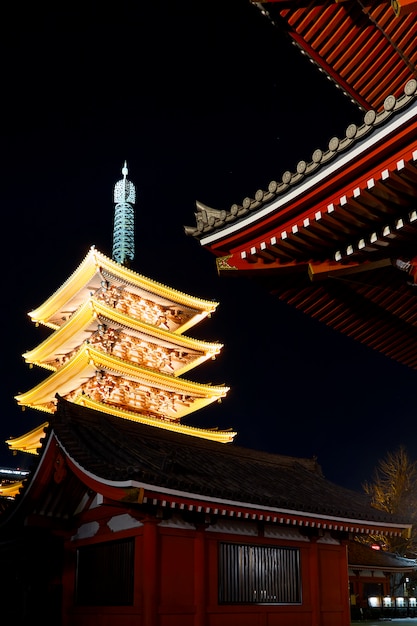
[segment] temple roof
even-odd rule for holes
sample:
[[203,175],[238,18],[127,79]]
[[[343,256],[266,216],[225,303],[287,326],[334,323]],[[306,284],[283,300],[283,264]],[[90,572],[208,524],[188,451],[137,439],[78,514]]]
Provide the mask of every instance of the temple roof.
[[[210,248],[218,256],[227,253],[231,246],[239,244],[249,254],[244,245],[245,239],[251,241],[260,229],[260,244],[267,228],[275,231],[275,246],[287,260],[295,257],[309,260],[317,249],[328,258],[334,258],[340,247],[340,239],[348,248],[364,231],[370,235],[376,227],[390,226],[399,210],[408,216],[399,201],[403,196],[409,205],[414,203],[416,196],[416,163],[417,157],[414,128],[417,116],[417,80],[413,79],[406,84],[400,97],[389,96],[382,112],[371,111],[365,114],[362,125],[349,124],[344,137],[331,137],[326,148],[317,148],[309,158],[299,161],[294,171],[285,170],[280,180],[271,180],[267,189],[260,189],[231,206],[229,210],[212,208],[197,200],[196,225],[184,227],[186,234],[199,239],[202,245]],[[392,143],[395,148],[385,149],[387,163],[381,163],[381,148]],[[407,161],[396,158],[394,149],[406,151]],[[414,151],[407,147],[414,142]]]
[[348,555],[349,567],[356,569],[365,569],[379,570],[393,572],[404,572],[417,570],[417,560],[413,559],[402,557],[397,554],[380,549],[375,549],[358,541],[350,541],[348,545]]
[[[157,502],[162,506],[195,510],[199,503],[206,512],[221,516],[240,516],[278,523],[362,533],[373,531],[391,534],[407,533],[412,526],[400,519],[371,507],[368,496],[335,485],[324,478],[316,460],[290,457],[261,452],[233,445],[227,446],[182,434],[152,428],[145,425],[123,420],[59,399],[57,411],[51,418],[33,479],[36,484],[32,488],[29,480],[16,502],[28,492],[44,515],[72,515],[89,489],[124,501],[130,492],[144,504]],[[59,481],[53,475],[58,471],[66,475],[65,485],[66,493],[58,500]],[[56,461],[56,454],[65,457],[65,463],[59,462],[59,471]]]
[[217,256],[218,272],[223,276],[247,276],[257,280],[280,299],[333,328],[409,367],[417,369],[417,293],[417,141],[417,81],[413,79],[406,84],[402,97],[388,97],[381,113],[367,112],[362,126],[348,125],[345,139],[331,138],[327,152],[317,150],[310,161],[300,161],[294,173],[284,172],[281,183],[272,180],[267,191],[260,190],[228,211],[213,210],[197,202],[196,227],[186,227],[186,233],[195,237]]
[[417,49],[415,43],[417,37],[416,2],[412,0],[401,0],[366,2],[347,0],[338,3],[333,0],[267,0],[263,2],[251,1],[280,30],[286,31],[296,46],[328,76],[351,99],[363,109],[381,111],[386,97],[391,94],[398,98],[401,94],[404,82],[416,75]]

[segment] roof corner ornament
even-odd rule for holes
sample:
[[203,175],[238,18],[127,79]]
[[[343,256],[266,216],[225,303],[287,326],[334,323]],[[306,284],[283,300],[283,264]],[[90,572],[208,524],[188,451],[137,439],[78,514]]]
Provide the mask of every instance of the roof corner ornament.
[[125,266],[129,266],[134,257],[134,207],[136,196],[136,192],[134,184],[127,179],[128,170],[126,160],[122,169],[123,178],[117,182],[114,188],[114,197],[115,207],[113,237],[113,242],[112,259]]

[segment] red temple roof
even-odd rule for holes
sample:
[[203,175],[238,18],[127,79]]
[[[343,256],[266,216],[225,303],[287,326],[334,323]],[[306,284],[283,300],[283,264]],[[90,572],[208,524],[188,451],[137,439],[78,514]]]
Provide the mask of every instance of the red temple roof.
[[365,110],[382,110],[385,98],[389,95],[400,97],[404,83],[415,75],[417,58],[417,48],[415,44],[417,33],[416,11],[417,7],[415,0],[395,0],[391,3],[378,1],[373,3],[349,0],[337,3],[331,0],[268,0],[262,3],[254,2],[273,23],[287,32],[297,46],[313,61],[353,100]]
[[281,299],[335,329],[412,368],[417,369],[417,291],[417,144],[415,137],[417,126],[417,81],[413,79],[406,84],[402,97],[387,97],[382,112],[367,111],[362,126],[349,125],[344,139],[332,138],[327,151],[316,150],[310,161],[300,161],[295,172],[284,172],[281,182],[271,181],[267,191],[259,190],[251,197],[225,211],[214,210],[197,202],[196,227],[185,230],[216,255],[219,274],[229,276],[237,274],[256,278]]

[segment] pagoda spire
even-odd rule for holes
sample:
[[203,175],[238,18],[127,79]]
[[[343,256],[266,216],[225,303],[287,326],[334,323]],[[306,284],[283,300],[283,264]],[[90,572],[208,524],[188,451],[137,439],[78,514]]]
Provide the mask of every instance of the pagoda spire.
[[117,182],[114,188],[114,198],[115,206],[114,221],[112,258],[117,262],[128,267],[134,258],[134,207],[136,196],[136,192],[134,184],[127,179],[128,170],[126,160],[122,169],[123,178]]

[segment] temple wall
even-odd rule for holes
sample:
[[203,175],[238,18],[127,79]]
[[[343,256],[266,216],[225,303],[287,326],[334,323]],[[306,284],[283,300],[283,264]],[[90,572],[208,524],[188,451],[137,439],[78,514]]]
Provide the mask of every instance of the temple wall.
[[[234,522],[230,525],[218,523],[208,527],[195,525],[178,518],[164,521],[154,518],[143,522],[135,521],[131,527],[109,532],[109,521],[101,520],[93,535],[67,545],[72,555],[68,560],[64,582],[63,626],[90,626],[92,622],[97,626],[196,626],[350,626],[347,556],[345,546],[335,539],[311,540],[291,528],[280,533],[276,528],[269,534],[255,524]],[[300,603],[232,603],[219,601],[219,548],[221,544],[241,546],[269,546],[299,553],[300,577]],[[128,606],[77,606],[73,604],[77,547],[106,543],[121,538],[132,538],[134,544],[133,587],[132,604]]]

